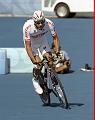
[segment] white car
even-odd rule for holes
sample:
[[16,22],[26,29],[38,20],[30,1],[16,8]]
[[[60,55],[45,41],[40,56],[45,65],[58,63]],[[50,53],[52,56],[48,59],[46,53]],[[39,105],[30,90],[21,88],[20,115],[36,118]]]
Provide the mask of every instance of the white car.
[[59,17],[69,17],[70,13],[85,12],[94,12],[94,0],[42,0],[42,10],[50,12],[55,12],[55,14]]

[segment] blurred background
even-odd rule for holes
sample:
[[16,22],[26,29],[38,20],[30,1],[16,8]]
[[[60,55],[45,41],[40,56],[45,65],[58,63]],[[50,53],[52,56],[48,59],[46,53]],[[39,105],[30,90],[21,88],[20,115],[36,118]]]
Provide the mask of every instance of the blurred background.
[[3,0],[5,1],[1,0],[0,1],[0,15],[3,16],[31,16],[33,12],[34,11],[38,9],[39,9],[43,10],[46,16],[51,17],[93,17],[94,7],[94,1],[92,0],[71,0],[73,1],[67,0],[69,1],[65,0]]

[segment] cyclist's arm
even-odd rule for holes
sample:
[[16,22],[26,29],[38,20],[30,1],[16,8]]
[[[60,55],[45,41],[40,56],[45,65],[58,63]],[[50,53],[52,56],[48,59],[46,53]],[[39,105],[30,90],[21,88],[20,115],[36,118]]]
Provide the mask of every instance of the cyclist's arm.
[[24,43],[27,53],[30,58],[30,59],[34,64],[35,60],[34,55],[33,56],[32,50],[32,46],[30,38],[30,33],[29,35],[31,25],[26,22],[23,27],[23,37]]
[[50,30],[53,38],[54,46],[55,44],[56,53],[60,52],[59,51],[59,39],[57,34],[55,30],[55,27],[53,22],[49,20],[48,23]]
[[30,58],[30,59],[34,64],[36,62],[35,58],[33,54],[32,49],[31,41],[25,41],[25,46],[27,53]]
[[60,47],[59,39],[57,35],[57,33],[53,36],[53,40],[56,51],[56,53],[59,53],[59,45]]

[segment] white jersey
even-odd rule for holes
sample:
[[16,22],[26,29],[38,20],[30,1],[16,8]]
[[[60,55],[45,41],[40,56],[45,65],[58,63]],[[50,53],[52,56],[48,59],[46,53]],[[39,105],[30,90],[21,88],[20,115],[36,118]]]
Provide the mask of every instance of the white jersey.
[[43,45],[46,45],[42,47],[47,47],[47,51],[50,51],[50,48],[47,41],[46,36],[45,38],[46,32],[47,34],[50,30],[52,36],[55,36],[56,34],[54,26],[54,23],[50,20],[46,18],[45,19],[45,26],[41,29],[37,29],[35,25],[34,26],[34,21],[31,19],[26,21],[23,27],[23,36],[24,42],[27,41],[31,41],[32,45],[33,51],[35,54],[39,54],[37,52],[37,48],[41,48],[39,47]]

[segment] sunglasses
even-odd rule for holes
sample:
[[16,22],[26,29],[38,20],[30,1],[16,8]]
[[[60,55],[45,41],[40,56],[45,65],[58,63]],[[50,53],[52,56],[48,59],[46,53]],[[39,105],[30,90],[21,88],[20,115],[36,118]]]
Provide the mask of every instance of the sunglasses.
[[45,22],[45,20],[43,20],[35,22],[35,24],[39,24],[37,25],[41,24],[44,24]]

